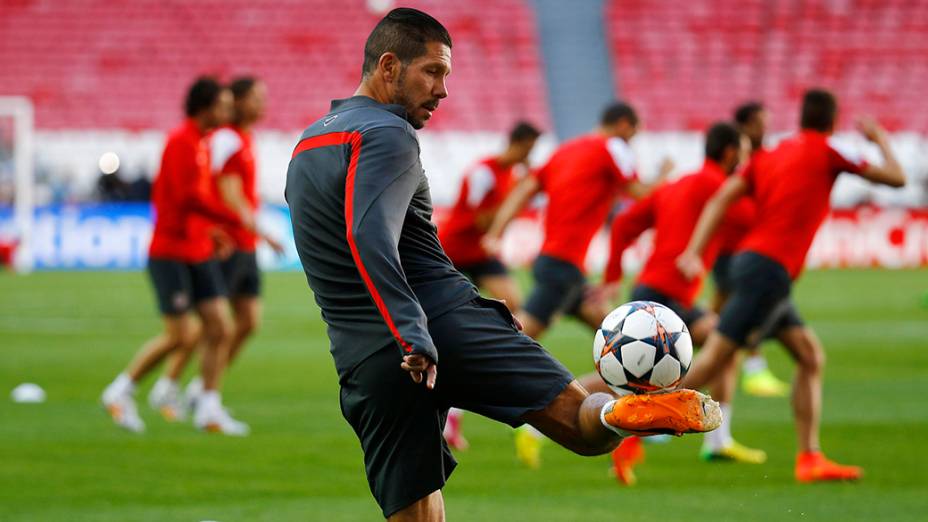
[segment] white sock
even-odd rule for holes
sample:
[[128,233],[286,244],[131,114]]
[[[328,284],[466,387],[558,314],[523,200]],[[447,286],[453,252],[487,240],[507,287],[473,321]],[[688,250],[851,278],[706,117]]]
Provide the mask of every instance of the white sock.
[[135,384],[128,375],[128,374],[124,372],[119,374],[110,386],[114,393],[121,395],[124,394],[133,394],[135,391]]
[[742,367],[744,372],[750,375],[764,371],[767,367],[767,362],[764,356],[759,354],[758,354],[747,357],[744,361]]
[[704,446],[713,451],[718,451],[728,446],[733,442],[733,438],[731,434],[731,421],[732,409],[730,404],[722,403],[720,407],[722,414],[722,424],[715,430],[708,432],[704,435]]
[[190,380],[186,387],[185,392],[188,396],[198,396],[203,393],[203,382],[201,377],[197,375]]
[[197,404],[198,408],[201,408],[207,411],[221,409],[221,397],[219,392],[215,390],[204,390],[199,399]]
[[604,404],[600,412],[600,420],[603,426],[624,438],[632,434],[609,424],[605,419],[607,411],[611,412],[613,405],[616,401],[612,400]]
[[158,379],[154,385],[153,390],[165,391],[168,390],[176,390],[178,386],[176,381],[165,375],[161,375]]

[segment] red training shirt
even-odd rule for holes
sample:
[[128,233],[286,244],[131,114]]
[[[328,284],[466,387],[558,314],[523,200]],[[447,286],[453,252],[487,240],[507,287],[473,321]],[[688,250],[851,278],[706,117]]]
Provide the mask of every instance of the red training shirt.
[[[606,282],[616,282],[622,278],[622,253],[647,229],[655,228],[654,247],[639,276],[638,283],[652,288],[668,296],[688,308],[692,306],[702,284],[702,277],[689,280],[677,269],[676,259],[685,249],[705,205],[726,180],[726,175],[720,166],[712,160],[706,160],[702,169],[656,189],[652,194],[634,204],[614,219],[611,230],[611,252],[605,275]],[[720,251],[724,235],[743,227],[753,219],[753,208],[748,198],[742,198],[736,204],[730,207],[719,230],[703,253],[702,259],[705,266],[711,266]]]
[[[253,149],[252,134],[234,126],[220,128],[210,136],[212,170],[218,178],[229,176],[234,176],[240,178],[244,196],[249,206],[253,212],[257,212],[259,205],[256,183],[256,164]],[[236,249],[247,252],[253,252],[257,245],[257,237],[255,233],[239,225],[224,227],[235,242]]]
[[160,169],[154,183],[152,197],[155,215],[154,229],[149,251],[149,257],[195,263],[206,261],[213,255],[214,247],[210,234],[214,222],[236,224],[241,223],[239,217],[218,201],[211,179],[209,150],[204,135],[192,119],[188,119],[169,134],[163,154]]
[[488,261],[489,256],[479,244],[485,232],[476,222],[479,216],[496,211],[513,187],[514,181],[512,166],[503,167],[494,156],[482,160],[470,169],[462,180],[458,200],[439,226],[439,238],[446,253],[456,266],[460,266]]
[[542,189],[549,196],[544,225],[545,238],[541,250],[541,254],[572,263],[582,271],[589,246],[595,234],[603,225],[618,196],[626,185],[636,178],[634,155],[629,145],[619,137],[609,138],[595,134],[589,134],[574,139],[563,144],[536,175]]
[[794,281],[799,275],[817,230],[828,213],[831,188],[840,172],[861,173],[866,167],[866,162],[850,158],[836,149],[826,134],[804,129],[797,135],[784,141],[774,150],[751,161],[741,174],[748,185],[748,192],[757,203],[757,220],[738,247],[738,251],[752,251],[773,259],[782,265]]

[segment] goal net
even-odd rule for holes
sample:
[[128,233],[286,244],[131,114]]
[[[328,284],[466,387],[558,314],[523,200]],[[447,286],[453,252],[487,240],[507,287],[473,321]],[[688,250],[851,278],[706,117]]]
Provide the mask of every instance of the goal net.
[[7,257],[16,271],[22,273],[30,272],[34,266],[33,241],[34,200],[33,195],[34,181],[33,158],[33,107],[31,101],[24,97],[0,97],[0,254]]

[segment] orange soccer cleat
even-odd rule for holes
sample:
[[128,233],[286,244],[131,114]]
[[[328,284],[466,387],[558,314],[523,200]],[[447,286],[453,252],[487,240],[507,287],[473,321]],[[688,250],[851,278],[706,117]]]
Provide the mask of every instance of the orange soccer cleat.
[[799,454],[796,461],[795,474],[797,481],[804,483],[827,481],[851,481],[861,479],[864,470],[858,466],[842,465],[827,459],[821,451],[807,451]]
[[637,395],[627,395],[606,404],[601,413],[601,420],[619,432],[637,435],[672,434],[680,435],[686,433],[707,432],[718,428],[721,423],[722,415],[718,403],[702,393],[692,390],[677,390],[665,392]]
[[633,486],[636,482],[636,477],[634,473],[634,467],[644,460],[645,454],[643,444],[640,437],[636,436],[630,436],[623,439],[622,441],[611,454],[613,468],[612,469],[617,480],[622,484],[626,486]]

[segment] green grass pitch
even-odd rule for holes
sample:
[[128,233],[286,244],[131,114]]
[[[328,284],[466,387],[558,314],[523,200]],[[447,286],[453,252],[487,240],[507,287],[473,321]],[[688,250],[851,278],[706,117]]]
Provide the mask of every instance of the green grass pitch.
[[[225,399],[236,415],[250,423],[254,434],[242,440],[198,433],[188,424],[166,424],[143,403],[153,378],[140,388],[140,407],[149,429],[142,437],[116,429],[98,404],[99,393],[147,337],[159,327],[147,280],[142,273],[38,273],[25,278],[0,273],[0,521],[103,521],[346,521],[379,519],[379,512],[367,488],[357,439],[339,413],[336,377],[322,322],[301,273],[271,274],[266,277],[266,318],[262,329],[227,378]],[[769,462],[761,466],[701,463],[696,457],[701,437],[693,436],[650,447],[636,487],[622,490],[607,473],[607,457],[581,458],[548,443],[541,471],[524,470],[515,462],[508,427],[469,414],[463,422],[472,447],[458,457],[460,464],[444,491],[450,520],[629,521],[826,520],[830,522],[925,520],[928,503],[928,403],[928,313],[920,301],[927,288],[925,271],[811,271],[800,282],[795,293],[802,313],[824,341],[828,355],[822,441],[829,456],[866,467],[866,478],[858,484],[797,485],[791,476],[795,445],[788,399],[736,398],[734,432],[740,442],[768,450]],[[576,373],[591,370],[590,333],[565,320],[550,333],[544,343]],[[48,402],[37,405],[13,404],[7,393],[19,382],[35,382],[47,389]],[[772,345],[765,348],[776,374],[789,377],[793,367],[780,349]]]

